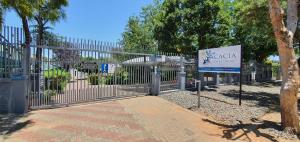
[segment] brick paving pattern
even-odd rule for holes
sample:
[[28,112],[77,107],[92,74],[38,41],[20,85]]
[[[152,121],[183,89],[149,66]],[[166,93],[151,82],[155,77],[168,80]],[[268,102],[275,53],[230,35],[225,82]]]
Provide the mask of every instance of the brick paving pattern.
[[120,103],[116,101],[102,103],[78,106],[48,110],[35,111],[27,117],[26,117],[18,121],[30,121],[30,124],[13,134],[4,136],[3,141],[22,142],[70,142],[68,141],[77,142],[88,142],[86,141],[96,142],[159,142],[139,124],[132,114],[128,113]]

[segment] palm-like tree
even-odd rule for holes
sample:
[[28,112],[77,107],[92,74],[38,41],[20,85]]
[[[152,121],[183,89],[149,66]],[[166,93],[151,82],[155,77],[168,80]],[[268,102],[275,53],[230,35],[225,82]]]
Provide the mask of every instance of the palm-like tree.
[[[68,0],[38,0],[36,3],[35,8],[33,12],[33,15],[30,20],[34,21],[36,24],[34,30],[34,31],[37,35],[36,39],[37,43],[37,45],[43,45],[44,43],[45,38],[47,35],[47,29],[49,29],[48,24],[54,24],[60,20],[65,18],[66,16],[64,9],[68,4]],[[41,62],[40,62],[42,58],[42,48],[37,48],[36,53],[36,58],[37,62],[35,65],[35,74],[36,72],[38,76],[40,72],[41,72]],[[36,88],[39,88],[39,77],[37,77],[37,79],[35,82],[37,86]]]
[[0,31],[1,31],[3,23],[3,16],[4,10],[1,3],[0,4]]
[[[37,33],[37,43],[38,45],[42,45],[45,37],[46,31],[48,28],[49,30],[48,23],[53,24],[54,24],[60,20],[60,19],[64,19],[66,16],[64,9],[68,4],[68,0],[39,0],[37,4],[33,13],[33,17],[30,19],[36,23],[34,31]],[[39,60],[41,59],[42,49],[43,48],[38,48],[36,51],[36,59]],[[40,70],[40,69],[39,65],[36,69]]]
[[54,24],[60,20],[65,18],[66,16],[64,9],[68,4],[68,0],[38,0],[35,8],[33,12],[33,16],[30,20],[34,21],[36,23],[35,27],[35,31],[37,34],[37,44],[42,44],[47,29],[49,29],[48,24]]

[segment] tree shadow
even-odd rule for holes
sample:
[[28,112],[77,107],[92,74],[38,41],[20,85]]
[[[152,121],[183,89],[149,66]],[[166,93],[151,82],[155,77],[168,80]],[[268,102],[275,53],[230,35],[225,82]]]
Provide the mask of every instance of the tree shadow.
[[280,81],[268,81],[266,82],[259,82],[253,83],[249,86],[255,86],[266,87],[271,88],[276,87],[280,87],[282,82]]
[[20,119],[28,116],[29,114],[25,115],[27,116],[22,115],[8,114],[0,114],[0,134],[3,135],[9,135],[22,129],[33,123],[31,120],[21,121],[20,120]]
[[[242,91],[242,101],[251,101],[253,104],[254,105],[258,107],[267,107],[271,110],[276,111],[280,111],[280,106],[279,95],[275,93],[258,92],[248,91]],[[221,94],[227,97],[229,97],[233,99],[238,100],[239,98],[239,91],[235,90],[227,90],[229,91],[225,91],[221,92]]]
[[246,137],[247,138],[249,142],[253,141],[249,136],[250,133],[254,133],[257,137],[263,137],[272,141],[277,142],[278,142],[275,137],[269,134],[259,131],[259,129],[264,129],[271,128],[282,131],[281,130],[280,124],[270,121],[263,120],[263,121],[252,120],[252,123],[243,124],[243,122],[239,121],[240,124],[232,125],[228,125],[224,124],[209,120],[210,119],[204,119],[202,120],[211,124],[219,126],[225,128],[225,130],[223,130],[223,134],[222,138],[225,138],[229,140],[240,140],[241,138]]

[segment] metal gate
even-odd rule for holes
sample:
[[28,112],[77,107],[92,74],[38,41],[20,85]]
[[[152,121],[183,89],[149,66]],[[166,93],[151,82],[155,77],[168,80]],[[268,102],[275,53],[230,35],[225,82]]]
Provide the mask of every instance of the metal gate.
[[[134,53],[127,51],[117,44],[96,42],[87,40],[76,40],[78,41],[61,39],[57,46],[41,45],[32,45],[31,70],[31,92],[29,96],[29,105],[32,109],[36,108],[70,104],[111,98],[128,97],[143,95],[149,94],[149,90],[151,83],[151,70],[152,64],[151,60],[152,54],[140,53]],[[40,53],[40,57],[36,55]]]
[[[135,96],[146,95],[150,93],[152,80],[152,73],[155,66],[157,66],[161,72],[161,91],[165,91],[178,89],[177,73],[180,67],[177,61],[180,56],[173,55],[163,55],[156,52],[132,52],[131,50],[123,48],[120,44],[108,43],[86,40],[78,40],[62,38],[49,41],[40,45],[31,45],[31,73],[30,77],[31,83],[31,92],[29,96],[29,105],[32,109],[44,107],[50,107],[58,105],[65,105],[83,102],[115,98],[131,97]],[[164,56],[165,60],[159,58]]]
[[[159,71],[159,76],[155,78],[160,79],[159,83],[159,91],[165,92],[179,90],[178,73],[183,65],[184,57],[174,53],[160,53],[157,48],[151,51],[127,49],[116,43],[103,42],[81,39],[75,39],[67,38],[51,34],[46,35],[43,41],[38,41],[36,34],[32,34],[32,39],[30,47],[30,65],[29,69],[22,67],[21,62],[26,60],[22,59],[23,51],[24,36],[21,28],[17,28],[5,27],[3,34],[0,33],[1,38],[0,49],[0,80],[7,79],[11,79],[13,74],[21,70],[30,70],[27,84],[28,92],[26,96],[29,107],[33,109],[57,106],[66,105],[84,102],[107,99],[118,98],[131,97],[149,94],[153,89],[153,74],[154,71]],[[4,42],[2,42],[7,39],[11,39]]]

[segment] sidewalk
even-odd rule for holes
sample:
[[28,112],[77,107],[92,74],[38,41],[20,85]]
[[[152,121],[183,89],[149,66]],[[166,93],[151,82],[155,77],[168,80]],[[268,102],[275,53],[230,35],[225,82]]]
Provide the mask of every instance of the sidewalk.
[[[28,116],[22,118],[17,121],[16,128],[12,129],[4,136],[0,136],[0,141],[15,142],[38,142],[42,141],[55,142],[100,142],[166,142],[210,142],[219,141],[217,142],[227,141],[227,139],[222,138],[224,129],[215,125],[204,122],[205,117],[191,111],[182,108],[176,105],[157,97],[140,97],[130,99],[96,103],[49,110],[34,111],[28,114]],[[252,141],[265,141],[267,140],[256,136],[250,136]],[[243,137],[237,140],[243,140]]]

